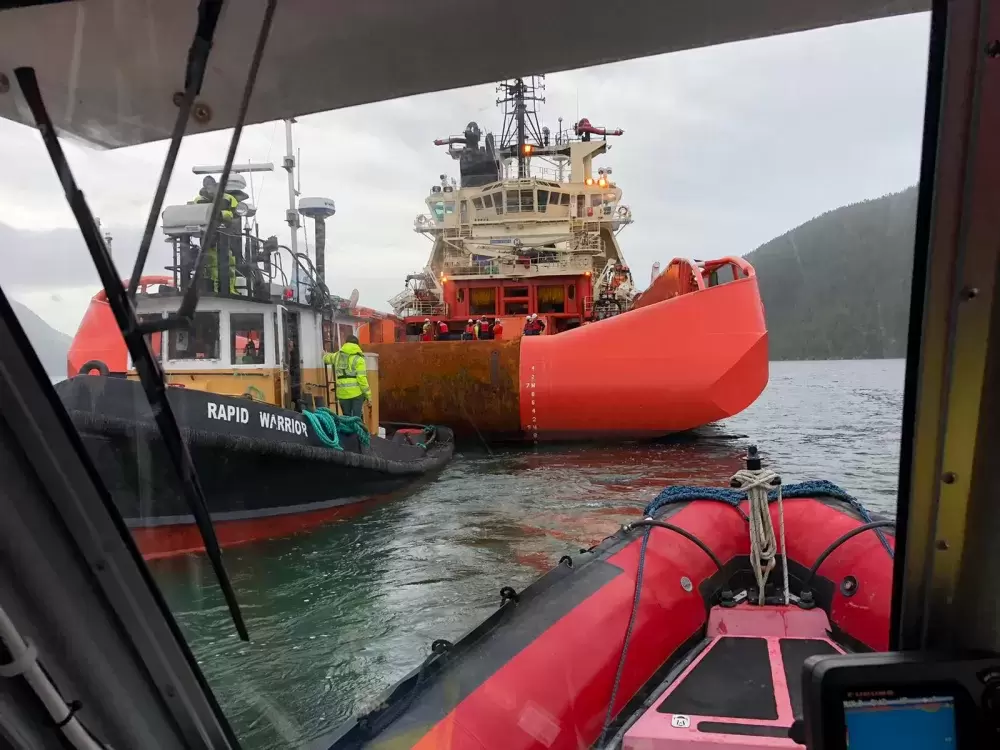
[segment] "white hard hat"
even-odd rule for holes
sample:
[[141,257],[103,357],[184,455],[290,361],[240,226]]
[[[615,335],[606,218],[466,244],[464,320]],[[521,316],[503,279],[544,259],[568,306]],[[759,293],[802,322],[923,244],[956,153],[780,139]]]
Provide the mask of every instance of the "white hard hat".
[[469,319],[468,322],[471,323],[473,322],[473,319]]
[[531,319],[531,315],[526,315],[526,320],[530,320]]
[[425,322],[430,322],[430,320],[431,319],[427,318],[426,317]]
[[534,319],[538,317],[537,314],[537,313],[531,315],[531,318]]

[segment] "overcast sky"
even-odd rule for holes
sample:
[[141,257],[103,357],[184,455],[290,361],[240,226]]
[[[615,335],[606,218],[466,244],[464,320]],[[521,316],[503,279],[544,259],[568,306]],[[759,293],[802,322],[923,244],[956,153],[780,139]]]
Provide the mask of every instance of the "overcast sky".
[[[679,255],[702,258],[745,253],[814,216],[841,205],[903,189],[917,182],[930,16],[921,14],[751,41],[550,75],[540,117],[554,132],[560,115],[567,124],[579,117],[625,130],[601,163],[612,168],[636,222],[618,238],[640,286],[648,283],[651,264]],[[493,86],[480,86],[303,117],[295,128],[296,146],[301,149],[302,195],[333,197],[338,213],[328,224],[327,261],[330,290],[346,297],[356,286],[362,304],[388,310],[387,299],[402,288],[405,275],[424,266],[431,244],[412,230],[414,216],[427,210],[421,200],[441,172],[457,177],[457,166],[432,139],[462,132],[467,121],[477,120],[484,129],[499,130],[501,118]],[[98,281],[36,131],[0,119],[0,253],[3,289],[60,330],[73,334]],[[128,276],[166,147],[159,143],[103,153],[67,143],[68,156],[92,209],[115,236],[113,253],[123,276]],[[189,201],[201,185],[190,166],[223,162],[229,132],[187,138],[168,195],[168,203]],[[262,232],[287,240],[285,173],[281,170],[255,182]],[[281,123],[248,127],[238,150],[238,161],[280,161],[285,145]],[[146,273],[159,273],[166,260],[159,234]]]

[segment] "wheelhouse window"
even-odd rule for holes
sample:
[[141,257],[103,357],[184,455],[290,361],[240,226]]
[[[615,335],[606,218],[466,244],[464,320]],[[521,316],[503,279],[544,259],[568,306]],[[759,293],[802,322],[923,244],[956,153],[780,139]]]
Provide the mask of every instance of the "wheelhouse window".
[[233,313],[230,317],[230,348],[233,365],[248,364],[265,364],[265,345],[264,314],[257,314]]
[[523,212],[530,212],[534,210],[534,190],[522,190],[520,193],[520,210]]
[[[544,213],[549,201],[549,191],[543,190],[539,190],[537,193],[537,211]],[[554,194],[557,199],[558,194]]]
[[483,206],[488,209],[493,207],[493,201],[491,195],[486,195],[482,200]]
[[511,190],[506,192],[506,209],[507,213],[515,213],[519,211],[519,192],[516,190]]
[[496,192],[492,194],[493,204],[498,215],[502,215],[503,211],[503,196],[502,192]]
[[196,312],[190,327],[183,330],[170,330],[169,335],[169,360],[187,360],[220,359],[220,314],[216,312]]
[[[482,209],[484,204],[482,199],[477,197],[472,199],[473,205],[477,210]],[[488,195],[487,198],[488,200]]]
[[568,193],[560,193],[560,205],[565,206],[570,206],[571,195]]

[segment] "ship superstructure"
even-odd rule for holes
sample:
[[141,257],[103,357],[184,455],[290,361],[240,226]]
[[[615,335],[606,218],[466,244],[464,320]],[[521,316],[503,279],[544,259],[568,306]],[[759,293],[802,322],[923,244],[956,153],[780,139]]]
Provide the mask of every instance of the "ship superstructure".
[[459,181],[444,175],[430,188],[426,201],[428,212],[415,217],[414,229],[434,243],[425,269],[407,277],[405,290],[390,300],[395,313],[406,320],[408,336],[416,335],[426,320],[445,321],[452,332],[460,331],[469,318],[498,318],[538,314],[548,320],[551,334],[628,310],[636,290],[616,236],[633,220],[609,166],[595,168],[593,160],[609,151],[608,136],[622,136],[623,130],[595,127],[585,117],[564,130],[561,117],[555,134],[539,124],[535,103],[544,101],[542,76],[508,80],[499,85],[497,104],[505,110],[500,140],[471,121],[462,134],[436,140],[459,165]]

